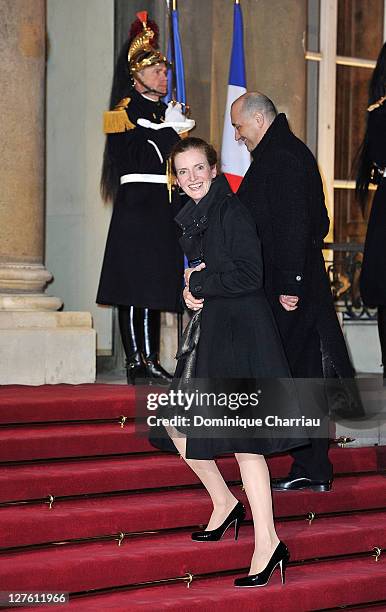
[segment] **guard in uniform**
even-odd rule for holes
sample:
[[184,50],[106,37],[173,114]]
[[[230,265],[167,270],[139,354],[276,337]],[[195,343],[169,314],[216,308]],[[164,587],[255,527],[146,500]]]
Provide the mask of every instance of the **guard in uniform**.
[[378,328],[381,350],[383,370],[384,385],[386,385],[386,250],[385,242],[386,232],[386,43],[384,43],[379,54],[376,65],[369,86],[366,131],[360,151],[356,184],[356,192],[364,217],[369,196],[369,184],[373,183],[377,186],[370,212],[366,237],[360,281],[361,296],[365,305],[378,308]]
[[114,202],[97,297],[97,303],[118,306],[120,332],[126,356],[128,382],[134,384],[137,378],[154,378],[161,382],[169,382],[172,378],[159,364],[160,324],[161,311],[180,312],[183,281],[183,255],[178,242],[174,218],[178,211],[178,196],[168,187],[167,158],[172,147],[179,139],[175,123],[165,121],[166,106],[160,99],[167,93],[167,60],[157,48],[158,29],[155,23],[147,20],[147,13],[143,11],[132,25],[129,38],[120,52],[114,75],[109,110],[104,117],[104,128],[107,135],[104,156],[101,183],[102,199]]

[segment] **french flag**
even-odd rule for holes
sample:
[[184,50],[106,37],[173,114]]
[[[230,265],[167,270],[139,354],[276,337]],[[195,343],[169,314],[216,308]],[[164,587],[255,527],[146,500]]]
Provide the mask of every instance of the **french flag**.
[[241,141],[236,142],[234,138],[234,129],[231,123],[230,112],[232,103],[239,97],[246,92],[246,77],[244,51],[243,36],[243,22],[241,8],[239,0],[235,0],[234,9],[233,43],[231,57],[229,81],[223,133],[221,159],[221,167],[233,191],[236,192],[250,164],[250,155],[246,147]]
[[[167,58],[173,65],[173,69],[168,69],[168,94],[163,98],[166,104],[172,100],[182,103],[184,106],[186,103],[185,81],[184,70],[184,65],[181,42],[179,31],[179,17],[177,8],[173,8],[171,12],[170,35],[167,52]],[[174,2],[172,6],[176,6],[176,2]]]

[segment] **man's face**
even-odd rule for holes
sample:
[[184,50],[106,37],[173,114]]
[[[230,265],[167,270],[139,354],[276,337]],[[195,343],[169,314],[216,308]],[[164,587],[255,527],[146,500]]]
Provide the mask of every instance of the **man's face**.
[[253,151],[264,135],[261,123],[262,116],[258,113],[254,114],[245,113],[242,109],[242,103],[236,101],[232,106],[231,111],[231,121],[235,131],[235,141],[243,141],[249,152]]
[[[137,74],[146,87],[143,86],[139,81],[135,80],[135,87],[139,93],[144,93],[144,94],[158,99],[167,94],[167,69],[165,64],[163,63],[146,67]],[[147,92],[145,88],[153,89],[160,93]]]

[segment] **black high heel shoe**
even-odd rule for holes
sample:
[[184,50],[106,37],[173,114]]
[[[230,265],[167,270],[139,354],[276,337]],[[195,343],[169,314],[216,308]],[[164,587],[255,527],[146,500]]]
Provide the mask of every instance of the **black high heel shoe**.
[[245,508],[241,502],[238,502],[228,516],[220,526],[214,530],[193,532],[191,536],[192,540],[201,542],[212,541],[216,541],[220,540],[228,528],[234,523],[235,525],[235,540],[237,540],[240,527],[245,518],[246,514]]
[[282,584],[285,584],[285,575],[286,567],[290,557],[289,552],[285,544],[280,541],[265,568],[260,573],[235,579],[234,586],[239,587],[261,587],[267,585],[276,567],[280,566]]

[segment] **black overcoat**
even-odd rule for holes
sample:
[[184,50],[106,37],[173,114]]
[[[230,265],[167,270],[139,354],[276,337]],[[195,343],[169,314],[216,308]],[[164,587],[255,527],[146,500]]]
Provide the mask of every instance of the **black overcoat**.
[[[226,380],[290,378],[290,372],[276,325],[262,285],[263,277],[263,267],[259,242],[254,221],[247,210],[232,192],[225,177],[220,175],[214,181],[207,195],[197,204],[190,200],[175,219],[183,230],[181,243],[188,260],[200,258],[206,263],[206,269],[191,273],[189,288],[193,296],[205,298],[201,316],[201,328],[194,375],[196,379]],[[203,459],[212,458],[224,452],[246,452],[264,455],[283,451],[307,442],[306,438],[298,439],[305,433],[299,427],[299,438],[286,438],[266,437],[226,438],[222,439],[187,437],[186,456],[190,458]],[[155,440],[153,435],[151,441],[158,447],[169,450],[173,447],[168,440]],[[297,400],[287,410],[299,416]],[[272,381],[276,390],[279,383]],[[255,417],[260,416],[257,407]]]
[[[361,295],[364,303],[370,306],[386,306],[386,177],[381,178],[379,174],[379,184],[373,202],[369,220],[364,252],[364,256],[360,281]],[[381,168],[386,168],[386,104],[384,104],[371,112],[368,121],[368,131],[369,153],[372,162]]]
[[[114,203],[113,212],[109,229],[97,298],[98,304],[129,305],[167,311],[181,311],[180,295],[183,282],[183,254],[178,242],[177,230],[174,218],[178,211],[178,203],[170,204],[166,184],[135,182],[121,185]],[[164,117],[166,105],[145,98],[133,89],[126,112],[130,120],[136,127],[123,133],[109,134],[108,139],[109,152],[120,176],[128,174],[147,174],[166,175],[166,161],[171,148],[180,138],[172,128],[156,130],[136,125],[138,118],[143,118],[159,124]]]
[[226,178],[222,175],[215,179],[208,194],[197,205],[190,201],[177,218],[190,206],[192,214],[187,213],[183,217],[191,216],[191,223],[184,229],[181,244],[188,258],[194,242],[202,231],[202,251],[206,269],[191,274],[189,286],[192,296],[205,298],[201,318],[201,332],[197,358],[196,378],[239,378],[284,377],[289,376],[289,369],[275,323],[263,289],[263,268],[260,246],[253,219],[237,197],[233,195]]
[[[336,315],[321,249],[324,237],[328,234],[329,220],[324,201],[322,182],[315,158],[306,146],[291,132],[285,114],[279,114],[252,153],[253,161],[241,184],[237,195],[250,211],[255,221],[261,242],[264,267],[264,287],[278,326],[293,376],[302,378],[322,376],[320,350],[324,355],[324,363],[331,372],[331,366],[340,377],[353,377],[353,371],[341,329]],[[278,299],[281,294],[299,296],[299,304],[296,310],[288,312],[281,306]]]

